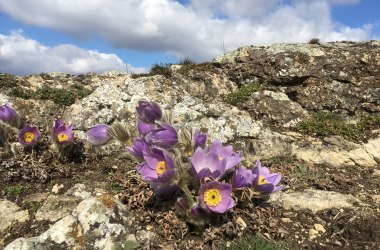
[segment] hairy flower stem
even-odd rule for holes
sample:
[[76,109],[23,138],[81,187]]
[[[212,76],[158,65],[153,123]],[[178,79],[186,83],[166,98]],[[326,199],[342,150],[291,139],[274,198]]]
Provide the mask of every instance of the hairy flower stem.
[[195,202],[193,196],[192,196],[190,191],[187,186],[188,185],[181,185],[180,187],[181,189],[184,193],[190,205],[191,204],[190,208],[191,207],[196,203]]

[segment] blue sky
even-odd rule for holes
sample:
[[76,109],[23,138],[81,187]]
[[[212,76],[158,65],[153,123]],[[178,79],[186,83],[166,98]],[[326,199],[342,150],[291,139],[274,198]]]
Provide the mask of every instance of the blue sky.
[[306,42],[312,38],[318,38],[322,41],[333,41],[342,40],[361,41],[380,38],[380,1],[376,0],[183,0],[89,0],[85,1],[75,0],[1,0],[0,5],[0,72],[22,75],[35,73],[59,71],[75,74],[113,70],[133,72],[145,72],[155,63],[174,63],[186,57],[198,62],[209,61],[226,51],[232,50],[244,45],[266,45],[285,42]]

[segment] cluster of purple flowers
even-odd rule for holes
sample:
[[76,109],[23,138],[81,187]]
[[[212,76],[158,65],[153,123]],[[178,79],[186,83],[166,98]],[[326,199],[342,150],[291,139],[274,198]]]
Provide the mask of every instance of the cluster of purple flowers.
[[[252,188],[264,194],[268,194],[283,189],[278,184],[281,179],[281,174],[271,174],[268,168],[262,166],[258,160],[252,169],[248,169],[240,164],[242,160],[242,152],[234,152],[232,145],[223,146],[220,140],[214,139],[208,147],[206,143],[208,138],[207,134],[184,129],[178,131],[170,124],[163,121],[163,114],[158,104],[141,99],[136,108],[138,118],[137,125],[138,136],[133,140],[132,144],[125,149],[142,162],[137,167],[138,173],[147,181],[156,192],[163,193],[181,189],[186,196],[179,198],[176,205],[182,215],[186,216],[188,221],[196,223],[210,212],[223,213],[235,206],[235,201],[233,197],[233,191],[237,189]],[[96,125],[89,130],[87,134],[89,140],[94,146],[103,145],[113,138],[110,127],[106,125]]]
[[[7,126],[17,129],[19,129],[18,134],[19,143],[25,146],[33,147],[37,145],[37,144],[41,138],[41,134],[37,126],[27,124],[20,128],[21,124],[20,118],[18,114],[8,103],[4,103],[0,108],[0,122],[5,125],[4,128]],[[57,119],[54,123],[52,130],[52,138],[54,143],[59,147],[64,147],[72,144],[74,136],[73,129],[73,125],[65,126],[63,122]]]

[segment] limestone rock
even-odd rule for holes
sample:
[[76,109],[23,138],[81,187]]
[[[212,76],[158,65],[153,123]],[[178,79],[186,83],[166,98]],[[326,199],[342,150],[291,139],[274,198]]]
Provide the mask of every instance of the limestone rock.
[[21,208],[12,202],[5,200],[0,200],[0,232],[3,232],[12,225],[15,224],[24,222],[29,220],[30,218],[28,210],[21,210]]
[[[67,206],[65,210],[66,216],[59,220],[46,231],[38,236],[27,238],[20,238],[15,240],[6,246],[5,249],[31,249],[113,249],[116,245],[120,245],[124,241],[128,234],[127,226],[129,221],[128,212],[125,207],[114,197],[103,190],[97,195],[86,198],[75,207]],[[79,196],[86,197],[79,194],[74,190],[86,189],[79,184],[68,193],[75,193]],[[45,201],[44,205],[58,200],[53,196],[48,196],[53,198],[49,201]],[[54,210],[57,212],[64,209],[62,208]],[[47,216],[47,219],[51,219],[52,216]],[[48,214],[51,212],[45,212]]]
[[289,97],[284,93],[279,93],[271,91],[265,90],[261,92],[257,92],[253,93],[247,101],[243,102],[240,106],[245,109],[249,111],[252,116],[259,118],[264,122],[268,124],[275,125],[283,127],[294,127],[296,124],[305,119],[309,116],[307,111],[303,109],[301,105],[289,99]]
[[53,222],[54,222],[70,214],[71,212],[77,205],[81,200],[81,199],[74,197],[65,196],[49,195],[42,205],[38,210],[35,216],[36,220],[47,220]]
[[325,191],[319,190],[307,189],[303,192],[297,192],[291,193],[279,192],[271,195],[270,201],[281,206],[285,209],[292,209],[296,210],[303,209],[308,209],[315,213],[322,210],[333,208],[341,208],[352,207],[356,203],[361,202],[356,198],[351,195],[347,195],[331,191]]
[[380,162],[380,137],[370,140],[365,144],[364,145],[365,150],[373,156],[376,161]]

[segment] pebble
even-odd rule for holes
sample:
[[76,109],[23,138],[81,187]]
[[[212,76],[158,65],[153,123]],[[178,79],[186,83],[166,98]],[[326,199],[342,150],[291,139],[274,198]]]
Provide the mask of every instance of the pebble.
[[285,223],[289,223],[293,221],[289,218],[283,217],[285,218],[281,218],[281,221]]
[[61,185],[55,184],[53,187],[51,192],[57,194],[58,194],[60,190],[65,186],[62,184]]
[[310,229],[309,232],[309,239],[311,240],[317,237],[318,235],[318,231],[314,229]]
[[374,176],[380,176],[380,170],[379,169],[375,169],[373,173]]
[[241,229],[244,230],[247,228],[247,225],[245,221],[240,217],[238,217],[236,221],[237,224],[240,225]]
[[314,224],[315,231],[316,229],[318,232],[325,233],[326,231],[326,229],[322,226],[324,225],[318,224]]

